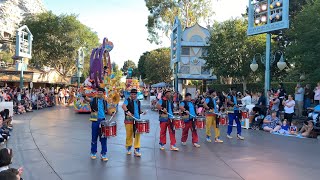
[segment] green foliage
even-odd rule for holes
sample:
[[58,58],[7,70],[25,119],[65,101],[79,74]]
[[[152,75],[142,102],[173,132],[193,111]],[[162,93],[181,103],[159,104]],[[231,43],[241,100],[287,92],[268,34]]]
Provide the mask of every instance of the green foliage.
[[144,65],[145,73],[147,79],[143,79],[146,83],[153,84],[161,82],[168,82],[172,81],[170,79],[172,75],[172,72],[170,66],[170,49],[168,48],[160,48],[147,53],[145,53],[145,61]]
[[112,62],[112,73],[114,73],[116,79],[119,80],[122,78],[123,74],[123,73],[119,68],[118,64],[117,64],[114,62]]
[[294,40],[288,48],[287,51],[289,62],[294,64],[295,69],[295,73],[305,74],[307,80],[312,81],[320,81],[320,69],[319,62],[320,56],[319,52],[320,46],[320,35],[319,30],[320,18],[320,0],[311,1],[305,5],[302,11],[298,13],[292,23],[293,28],[289,29],[288,35],[290,39]]
[[34,36],[33,39],[33,57],[30,64],[40,68],[44,66],[48,66],[53,68],[63,76],[65,77],[74,74],[76,67],[77,50],[81,47],[85,47],[87,50],[85,60],[85,68],[88,68],[88,64],[91,52],[91,49],[99,45],[99,40],[97,34],[95,33],[88,27],[83,24],[78,20],[76,15],[68,15],[64,14],[57,16],[51,12],[48,12],[26,17],[21,24],[26,24]]
[[0,61],[3,61],[7,63],[12,63],[13,61],[12,57],[14,56],[14,53],[9,52],[5,51],[1,51],[0,54]]
[[258,77],[262,78],[262,73],[264,68],[259,68],[259,71],[253,73],[250,68],[251,61],[255,54],[255,53],[259,53],[263,54],[265,50],[265,36],[261,35],[253,36],[248,37],[246,33],[247,29],[247,21],[240,19],[232,19],[221,23],[215,23],[211,31],[210,46],[207,48],[208,52],[208,57],[204,57],[207,61],[207,67],[213,70],[215,74],[219,77],[227,77],[232,78],[236,81],[241,82],[254,81]]
[[139,77],[140,75],[142,79],[145,79],[146,77],[146,60],[147,62],[146,58],[149,53],[150,52],[144,52],[146,53],[142,53],[144,54],[140,56],[138,63],[138,67]]
[[122,71],[124,75],[126,75],[129,68],[132,68],[133,70],[133,76],[136,76],[135,72],[134,74],[136,67],[137,69],[135,62],[131,60],[127,60],[126,62],[125,60],[123,67],[121,68],[121,72]]
[[150,13],[148,17],[148,22],[146,25],[148,29],[149,36],[148,40],[157,44],[161,43],[159,40],[159,33],[164,33],[168,36],[171,29],[173,25],[175,16],[178,16],[181,20],[183,28],[188,27],[200,20],[206,20],[213,14],[211,6],[211,0],[160,0],[162,1],[156,0],[145,0],[147,7]]

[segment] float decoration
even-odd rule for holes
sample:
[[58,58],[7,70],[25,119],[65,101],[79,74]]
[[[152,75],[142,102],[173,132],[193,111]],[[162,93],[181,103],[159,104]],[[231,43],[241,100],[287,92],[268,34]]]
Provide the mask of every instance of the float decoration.
[[120,83],[115,79],[115,75],[112,72],[111,60],[109,52],[114,48],[113,43],[106,38],[104,38],[102,44],[97,48],[93,49],[90,58],[90,73],[89,71],[90,76],[86,78],[83,84],[80,88],[77,96],[77,100],[74,103],[74,107],[76,112],[91,112],[90,104],[83,101],[83,95],[86,95],[88,97],[95,97],[97,94],[96,88],[100,87],[106,89],[105,97],[108,103],[108,114],[111,114],[117,111],[118,104],[120,100],[119,89],[117,89]]

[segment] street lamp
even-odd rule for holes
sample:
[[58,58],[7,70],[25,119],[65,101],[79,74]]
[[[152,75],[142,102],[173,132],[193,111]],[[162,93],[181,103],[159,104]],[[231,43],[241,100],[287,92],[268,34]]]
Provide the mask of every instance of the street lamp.
[[80,85],[80,78],[82,75],[82,71],[81,71],[83,68],[84,62],[85,52],[84,54],[84,49],[85,48],[81,47],[78,49],[77,66],[77,86],[79,89]]
[[[280,60],[277,63],[277,67],[281,70],[285,69],[287,66],[287,65],[284,59],[283,52],[279,50],[275,52],[270,59],[270,64],[273,64],[274,63],[276,59],[276,55],[279,54],[281,54]],[[265,56],[263,56],[259,53],[256,53],[254,56],[252,61],[250,65],[251,70],[254,72],[258,69],[258,65],[256,60],[256,56],[258,55],[260,56],[260,60],[262,64],[265,64]]]
[[[264,55],[263,57],[260,53],[256,53],[253,58],[252,63],[250,65],[251,70],[254,72],[258,69],[258,65],[256,60],[256,56],[258,55],[260,56],[260,60],[262,64],[267,65],[265,64],[268,63],[269,65],[274,63],[276,60],[276,56],[277,54],[281,54],[281,56],[279,62],[277,62],[277,67],[281,70],[282,70],[288,66],[284,60],[283,52],[279,50],[276,50],[273,55],[272,54],[269,61],[266,61],[266,59]],[[268,67],[266,66],[265,75],[265,92],[270,89],[270,69],[266,68]]]

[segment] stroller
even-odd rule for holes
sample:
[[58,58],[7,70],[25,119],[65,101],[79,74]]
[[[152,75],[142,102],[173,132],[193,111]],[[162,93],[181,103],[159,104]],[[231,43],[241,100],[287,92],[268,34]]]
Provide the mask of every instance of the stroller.
[[255,106],[254,108],[253,106],[252,113],[253,113],[250,117],[251,123],[252,121],[251,128],[254,130],[260,130],[263,122],[263,120],[265,116],[263,108]]

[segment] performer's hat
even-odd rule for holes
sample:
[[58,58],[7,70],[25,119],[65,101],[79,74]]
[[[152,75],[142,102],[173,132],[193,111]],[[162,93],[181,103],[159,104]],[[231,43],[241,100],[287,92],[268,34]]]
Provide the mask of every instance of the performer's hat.
[[137,94],[137,89],[131,89],[130,93],[133,93]]
[[164,94],[165,94],[169,92],[171,93],[171,90],[167,89],[169,90],[165,90]]
[[99,86],[98,91],[105,92],[105,89],[104,88],[100,88]]

